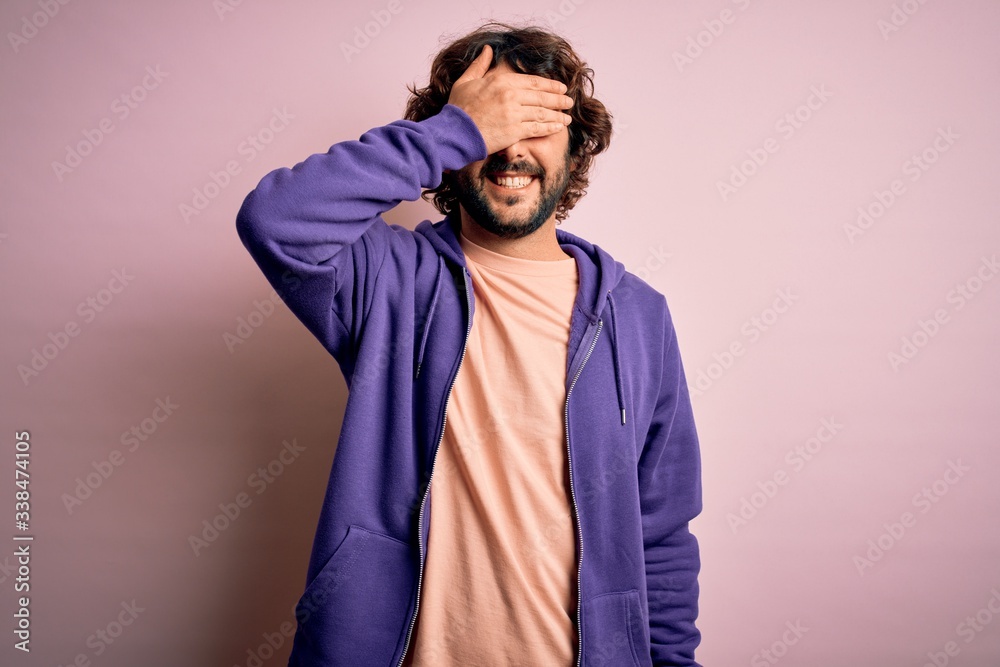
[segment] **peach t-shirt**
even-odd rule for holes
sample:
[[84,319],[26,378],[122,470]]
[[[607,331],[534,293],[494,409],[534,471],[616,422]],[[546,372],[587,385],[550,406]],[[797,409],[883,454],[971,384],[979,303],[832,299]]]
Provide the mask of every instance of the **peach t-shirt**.
[[473,284],[476,309],[466,351],[448,401],[444,436],[437,454],[433,475],[428,547],[417,619],[405,664],[417,667],[528,665],[574,665],[577,639],[574,623],[576,608],[576,541],[569,485],[564,417],[567,352],[571,314],[578,287],[576,259],[529,260],[496,253],[459,235]]

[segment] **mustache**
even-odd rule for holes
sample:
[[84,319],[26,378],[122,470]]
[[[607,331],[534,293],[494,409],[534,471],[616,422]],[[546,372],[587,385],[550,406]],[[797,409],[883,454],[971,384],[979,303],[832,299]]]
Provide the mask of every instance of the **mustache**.
[[484,166],[481,172],[482,177],[494,173],[510,173],[529,176],[542,176],[542,171],[526,165],[517,165],[509,163],[504,163],[496,162],[491,164]]

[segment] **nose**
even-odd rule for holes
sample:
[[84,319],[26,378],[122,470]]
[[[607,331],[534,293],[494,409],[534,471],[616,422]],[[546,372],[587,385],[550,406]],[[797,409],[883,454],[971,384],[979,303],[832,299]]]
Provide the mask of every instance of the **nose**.
[[508,162],[515,162],[524,158],[525,154],[524,145],[522,141],[519,141],[514,144],[504,149],[497,151],[496,155],[503,158]]

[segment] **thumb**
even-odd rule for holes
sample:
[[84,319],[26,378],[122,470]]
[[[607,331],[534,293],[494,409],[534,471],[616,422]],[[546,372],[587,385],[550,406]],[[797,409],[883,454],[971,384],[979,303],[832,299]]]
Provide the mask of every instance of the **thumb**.
[[462,75],[455,83],[455,85],[471,80],[481,78],[485,75],[492,61],[492,50],[491,45],[484,45],[480,53],[469,66]]

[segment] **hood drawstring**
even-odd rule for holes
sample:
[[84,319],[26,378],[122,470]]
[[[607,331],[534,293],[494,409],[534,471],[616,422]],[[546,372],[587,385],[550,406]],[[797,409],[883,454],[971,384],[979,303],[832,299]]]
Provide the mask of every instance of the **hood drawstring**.
[[426,321],[424,325],[415,366],[414,381],[419,376],[426,343],[441,286],[442,277],[442,269],[445,259],[438,254],[438,270],[431,302],[428,311]]
[[618,334],[616,326],[616,319],[614,313],[614,300],[610,288],[607,293],[610,307],[610,318],[612,335],[613,361],[618,403],[620,411],[622,425],[626,424],[626,418],[623,394],[623,389],[620,376],[620,367],[618,349]]

